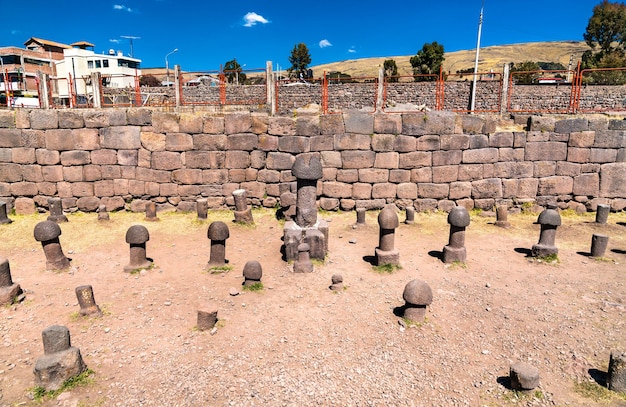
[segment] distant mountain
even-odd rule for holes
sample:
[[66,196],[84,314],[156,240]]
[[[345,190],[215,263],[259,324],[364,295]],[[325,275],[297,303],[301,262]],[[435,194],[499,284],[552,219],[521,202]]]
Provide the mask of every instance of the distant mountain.
[[[567,68],[570,62],[570,57],[573,56],[571,68],[575,68],[583,53],[590,49],[584,41],[560,41],[558,42],[542,42],[515,44],[485,47],[480,47],[478,72],[488,72],[492,70],[496,72],[502,72],[503,64],[512,62],[516,63],[528,61],[541,62],[559,62]],[[400,75],[412,75],[411,66],[409,60],[414,54],[406,56],[396,56],[348,60],[320,65],[312,66],[314,77],[321,77],[324,72],[339,71],[355,77],[378,76],[378,68],[383,66],[384,60],[393,59],[396,63]],[[460,70],[473,69],[475,60],[475,49],[445,53],[445,60],[443,66],[445,71],[455,73]]]

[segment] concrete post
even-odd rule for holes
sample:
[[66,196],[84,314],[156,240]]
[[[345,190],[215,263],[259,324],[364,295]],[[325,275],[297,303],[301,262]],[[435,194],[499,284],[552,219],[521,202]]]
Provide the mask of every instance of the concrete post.
[[48,96],[49,92],[48,82],[49,78],[49,75],[45,74],[38,70],[37,75],[39,82],[38,87],[38,91],[40,103],[40,108],[45,109],[49,109],[50,105]]
[[506,112],[508,104],[508,90],[510,71],[509,64],[504,64],[503,69],[503,77],[502,92],[500,108],[500,115]]
[[377,97],[376,102],[376,112],[378,113],[382,112],[383,105],[384,85],[384,72],[383,68],[379,68],[378,75]]
[[179,65],[175,65],[174,70],[174,79],[175,93],[176,107],[177,111],[178,111],[181,105],[180,82],[180,67]]
[[272,65],[272,61],[266,61],[266,81],[267,85],[266,94],[266,98],[268,106],[268,111],[272,117],[276,114],[276,98],[275,79],[273,73]]
[[100,85],[101,83],[101,72],[93,72],[91,75],[91,80],[93,92],[93,108],[102,108],[102,98]]

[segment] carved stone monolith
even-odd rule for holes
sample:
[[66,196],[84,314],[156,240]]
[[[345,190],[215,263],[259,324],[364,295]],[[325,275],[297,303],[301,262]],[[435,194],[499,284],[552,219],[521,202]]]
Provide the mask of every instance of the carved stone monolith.
[[211,240],[210,257],[207,267],[210,268],[223,266],[226,264],[225,251],[225,247],[226,241],[229,237],[229,230],[227,225],[223,222],[219,221],[215,221],[210,224],[207,233],[207,237]]
[[245,189],[238,189],[232,192],[235,204],[234,218],[235,222],[247,224],[253,224],[254,222],[251,208],[247,204],[247,193]]
[[87,367],[83,360],[79,349],[71,346],[69,329],[63,326],[55,325],[47,328],[42,332],[44,351],[44,355],[38,358],[35,364],[34,370],[35,378],[35,386],[42,387],[47,391],[59,390],[67,380],[80,374],[85,371]]
[[61,229],[56,222],[47,220],[38,223],[34,229],[34,236],[36,240],[41,242],[46,258],[46,267],[50,270],[64,270],[70,267],[70,259],[67,258],[63,252],[59,239],[59,237],[62,233]]
[[146,269],[152,265],[152,261],[146,257],[146,243],[150,238],[148,229],[142,225],[133,225],[127,230],[126,237],[126,241],[130,247],[130,263],[124,267],[124,272],[132,272],[137,270]]
[[12,221],[7,215],[7,206],[6,202],[2,201],[0,201],[0,224],[8,224],[12,223]]
[[0,258],[0,305],[11,304],[17,300],[23,292],[19,284],[13,283],[10,269],[9,260],[4,258]]
[[470,217],[466,208],[461,206],[456,206],[449,212],[447,220],[450,225],[449,243],[443,249],[443,261],[447,264],[457,262],[464,263],[467,257],[465,245],[465,232],[466,228],[470,223]]
[[74,288],[80,308],[79,313],[82,316],[93,316],[97,317],[102,316],[102,312],[99,306],[96,304],[93,292],[93,289],[91,285],[85,285]]
[[64,215],[62,206],[62,202],[61,198],[56,197],[52,197],[48,199],[49,211],[49,215],[46,220],[58,223],[68,222],[68,218]]
[[378,246],[375,250],[375,263],[377,266],[390,265],[399,266],[399,251],[395,247],[395,230],[399,225],[398,217],[395,211],[391,206],[387,206],[380,212],[378,217],[379,229],[379,242]]
[[541,228],[539,242],[532,246],[531,253],[532,257],[544,257],[558,254],[558,249],[555,245],[555,240],[557,227],[561,225],[561,218],[556,206],[556,205],[549,204],[545,210],[541,212],[536,223],[540,224]]

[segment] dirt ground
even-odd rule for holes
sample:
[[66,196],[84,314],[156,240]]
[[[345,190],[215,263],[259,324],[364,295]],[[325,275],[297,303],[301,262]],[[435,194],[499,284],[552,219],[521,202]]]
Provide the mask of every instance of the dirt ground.
[[[367,226],[354,229],[355,213],[320,213],[318,217],[330,221],[329,252],[325,262],[316,262],[314,273],[292,273],[292,266],[281,259],[282,224],[271,210],[254,210],[255,226],[234,224],[231,211],[210,212],[208,221],[198,221],[195,214],[159,213],[159,222],[146,222],[142,213],[112,213],[110,222],[97,222],[97,214],[68,214],[69,222],[62,224],[61,246],[72,262],[69,272],[47,272],[41,245],[33,239],[33,227],[47,215],[11,216],[14,223],[0,226],[0,257],[9,258],[13,280],[27,293],[24,302],[0,307],[0,406],[33,405],[34,363],[43,353],[41,331],[52,325],[66,325],[87,366],[94,371],[91,382],[38,405],[48,406],[294,406],[317,405],[356,406],[505,406],[509,405],[626,406],[626,397],[607,391],[603,386],[611,350],[626,351],[626,213],[611,213],[607,225],[595,225],[593,213],[582,215],[563,213],[563,225],[557,229],[558,263],[531,262],[527,252],[538,239],[537,213],[510,214],[511,229],[494,227],[495,218],[474,212],[466,234],[467,264],[444,265],[439,257],[449,238],[445,213],[416,214],[416,224],[405,225],[402,211],[395,239],[402,268],[391,273],[377,272],[369,262],[378,243],[377,211],[367,213]],[[406,327],[393,309],[403,305],[402,294],[405,284],[418,277],[432,286],[434,300],[423,323]],[[155,261],[153,268],[135,275],[122,271],[129,260],[129,246],[124,242],[127,228],[142,223],[151,232],[146,254]],[[225,252],[231,271],[213,275],[206,270],[210,247],[206,228],[214,220],[224,220],[231,229]],[[540,369],[541,387],[529,393],[511,391],[508,383],[509,365],[522,360]],[[92,284],[97,304],[105,311],[101,318],[79,317],[75,287]],[[258,260],[263,266],[263,291],[253,292],[242,290],[242,269],[247,260]],[[219,310],[216,332],[197,330],[197,311],[212,306]],[[588,257],[593,233],[609,235],[608,250],[602,260]],[[333,274],[342,274],[346,288],[338,293],[328,289]]]

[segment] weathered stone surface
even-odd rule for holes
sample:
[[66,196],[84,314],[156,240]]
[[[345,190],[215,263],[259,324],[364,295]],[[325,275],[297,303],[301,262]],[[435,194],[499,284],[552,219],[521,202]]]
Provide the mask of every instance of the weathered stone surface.
[[583,131],[579,132],[575,132],[571,133],[568,142],[568,146],[573,147],[591,147],[594,145],[595,137],[595,131]]
[[472,196],[474,199],[497,198],[502,198],[502,181],[498,178],[490,178],[492,179],[478,180],[472,182]]
[[455,127],[455,116],[452,112],[436,111],[432,111],[427,113],[408,113],[402,115],[402,134],[409,135],[442,134],[453,134]]
[[553,177],[540,178],[538,188],[538,194],[546,196],[572,194],[573,190],[573,178],[564,176],[551,176]]
[[366,151],[346,150],[341,152],[341,156],[343,165],[343,168],[349,169],[354,168],[358,169],[361,168],[369,168],[373,166],[375,158],[376,153],[373,151]]
[[529,131],[542,132],[554,132],[555,128],[556,119],[552,117],[538,116],[532,116],[528,119],[529,127]]
[[353,133],[365,135],[369,135],[373,134],[374,130],[374,118],[371,114],[360,112],[351,111],[343,114],[344,125],[346,133]]
[[420,198],[441,199],[447,198],[449,193],[449,184],[422,183],[418,183],[418,195]]
[[549,160],[551,161],[566,160],[567,156],[567,144],[560,142],[527,142],[525,158],[528,161],[536,161]]
[[598,163],[611,163],[616,161],[617,155],[618,150],[614,149],[596,148],[591,148],[590,151],[589,162]]
[[140,128],[135,126],[116,126],[112,127],[108,127],[100,129],[101,141],[101,148],[122,149],[137,149],[141,147],[141,139]]
[[417,138],[416,143],[416,149],[419,151],[434,151],[440,149],[440,137],[437,135],[425,135]]
[[463,163],[471,164],[472,163],[494,163],[498,161],[499,156],[499,152],[497,148],[481,148],[479,149],[472,149],[463,151]]
[[278,150],[283,152],[296,153],[294,154],[309,152],[310,150],[310,140],[308,137],[296,136],[287,136],[278,138]]
[[373,134],[371,137],[371,144],[372,150],[377,152],[382,151],[394,151],[395,141],[396,136],[392,134]]
[[30,124],[32,129],[57,129],[59,121],[58,118],[58,110],[54,109],[47,110],[41,109],[35,109],[30,112]]
[[320,120],[319,116],[315,115],[316,116],[299,116],[296,121],[296,134],[303,136],[316,136],[320,134]]
[[397,135],[401,133],[402,129],[402,116],[398,114],[374,114],[374,133],[379,134],[386,134]]
[[334,150],[369,150],[371,143],[371,139],[370,135],[354,133],[343,133],[334,136]]
[[626,196],[626,177],[626,163],[610,163],[601,165],[600,186],[600,196],[607,198],[618,198]]
[[554,129],[555,133],[568,133],[579,132],[588,130],[588,120],[585,118],[574,118],[572,119],[568,119],[560,120],[556,121]]
[[296,136],[296,123],[294,119],[289,117],[270,117],[269,119],[268,134],[272,135],[281,136]]
[[251,133],[243,133],[241,134],[232,134],[228,135],[227,140],[226,146],[228,150],[233,150],[252,151],[258,147],[258,135]]
[[348,198],[352,197],[352,185],[346,183],[338,182],[324,182],[322,192],[325,196],[332,198]]

